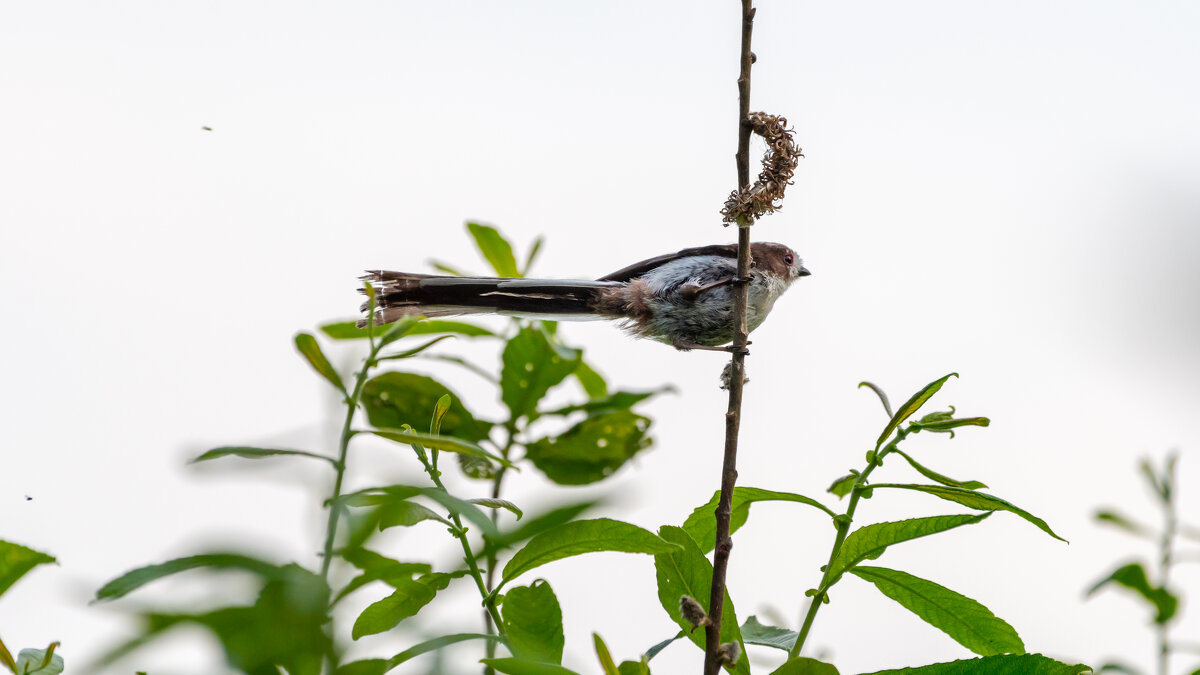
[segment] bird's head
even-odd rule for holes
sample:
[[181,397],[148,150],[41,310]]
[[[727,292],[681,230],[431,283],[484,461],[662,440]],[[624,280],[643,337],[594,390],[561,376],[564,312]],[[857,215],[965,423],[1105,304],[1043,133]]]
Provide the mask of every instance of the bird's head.
[[781,244],[768,242],[751,243],[752,266],[783,280],[789,284],[797,279],[812,274],[804,266],[800,257],[789,247]]

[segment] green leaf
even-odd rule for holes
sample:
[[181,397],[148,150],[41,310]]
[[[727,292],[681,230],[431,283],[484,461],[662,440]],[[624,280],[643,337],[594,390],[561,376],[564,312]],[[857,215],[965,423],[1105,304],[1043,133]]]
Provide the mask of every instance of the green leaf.
[[838,670],[833,665],[809,658],[805,657],[794,657],[783,664],[771,673],[771,675],[839,675]]
[[955,435],[953,429],[965,426],[971,426],[986,427],[990,425],[990,418],[982,417],[973,417],[971,418],[953,418],[937,419],[929,422],[923,421],[910,422],[909,429],[915,432],[920,431],[925,431],[939,433],[949,433],[952,439]]
[[976,654],[987,656],[1009,653],[1023,654],[1026,648],[1017,633],[1012,627],[978,602],[933,582],[896,570],[861,565],[850,569],[850,573],[875,585],[879,591]]
[[843,544],[837,557],[832,564],[834,575],[830,578],[837,579],[843,573],[864,560],[878,558],[889,546],[966,525],[977,523],[989,516],[991,511],[976,515],[951,515],[909,519],[901,521],[885,522],[868,525],[851,532]]
[[537,405],[549,390],[560,383],[578,367],[582,356],[581,351],[553,344],[545,331],[531,326],[527,326],[508,341],[502,355],[501,388],[503,401],[511,412],[512,419],[536,414]]
[[1116,527],[1136,536],[1145,537],[1150,537],[1152,534],[1146,526],[1142,525],[1118,512],[1110,510],[1101,510],[1095,513],[1095,519],[1099,522]]
[[189,570],[203,568],[244,570],[268,579],[278,578],[281,573],[281,567],[256,559],[237,554],[214,553],[179,558],[164,563],[137,568],[109,582],[97,591],[96,601],[109,600],[119,598],[146,584],[161,578]]
[[971,490],[989,487],[980,481],[959,481],[936,472],[922,465],[906,453],[897,448],[893,451],[904,457],[913,468],[927,478],[943,485]]
[[391,595],[368,606],[355,621],[352,630],[352,638],[356,640],[364,636],[385,632],[398,625],[401,621],[414,615],[435,597],[437,590],[419,581],[403,580],[397,579],[393,584],[396,589]]
[[523,511],[510,501],[501,499],[491,498],[477,498],[468,500],[471,503],[495,509],[505,509],[516,515],[519,521],[523,516]]
[[508,561],[503,571],[503,584],[526,572],[543,565],[564,558],[591,552],[610,551],[633,553],[660,554],[677,550],[678,546],[668,542],[648,531],[631,524],[609,519],[601,518],[569,522],[544,532],[534,537]]
[[367,432],[395,442],[466,455],[481,459],[494,461],[509,468],[515,468],[511,462],[482,448],[474,443],[449,436],[436,436],[413,431],[405,431],[393,429],[375,429]]
[[413,658],[459,642],[476,639],[497,642],[501,640],[500,636],[472,633],[463,633],[440,636],[420,643],[386,660],[382,659],[368,659],[345,664],[336,671],[336,675],[380,675]]
[[530,585],[510,588],[505,594],[502,609],[502,619],[510,646],[514,655],[527,660],[561,664],[564,640],[561,609],[555,594],[548,583],[539,579]]
[[648,662],[664,649],[676,641],[686,636],[686,632],[681,630],[674,636],[655,644],[647,650],[643,655],[643,659]]
[[880,671],[863,675],[1077,675],[1090,672],[1091,668],[1083,664],[1069,665],[1038,654],[1025,654],[1023,655],[1001,655],[908,668]]
[[54,557],[14,543],[0,540],[0,595],[7,591],[14,583],[38,565],[55,563],[56,559]]
[[579,675],[573,671],[558,665],[529,661],[513,657],[505,658],[482,659],[480,662],[505,675]]
[[274,449],[240,446],[226,446],[209,450],[189,462],[196,463],[231,456],[252,459],[257,459],[278,456],[298,456],[309,457],[326,461],[336,466],[336,460],[320,454],[311,452],[285,449]]
[[377,510],[378,520],[378,529],[382,531],[396,526],[408,527],[426,520],[436,521],[450,527],[452,523],[424,506],[410,501],[395,501],[382,506]]
[[378,362],[407,359],[420,354],[440,342],[455,337],[451,335],[443,335],[406,350],[377,357]]
[[[824,512],[832,518],[836,514],[819,502],[806,496],[793,493],[772,491],[753,487],[735,487],[730,508],[735,512],[745,511],[740,523],[730,523],[730,534],[734,533],[745,520],[751,503],[763,501],[779,501],[800,503],[812,506]],[[705,554],[715,548],[715,521],[714,512],[721,496],[718,490],[707,503],[695,509],[685,521],[682,527],[697,543]]]
[[1144,599],[1156,609],[1155,623],[1164,624],[1174,617],[1178,608],[1178,598],[1164,588],[1151,584],[1145,570],[1141,564],[1135,563],[1129,563],[1115,569],[1106,577],[1097,582],[1087,591],[1086,595],[1090,596],[1110,584],[1115,584],[1134,591]]
[[573,404],[549,411],[541,411],[539,415],[567,415],[581,411],[591,415],[626,410],[645,400],[662,393],[674,393],[678,390],[671,386],[665,386],[657,389],[643,392],[620,391],[602,397],[590,400],[582,404]]
[[527,276],[537,257],[544,243],[544,237],[540,235],[534,239],[527,255],[524,265],[521,271],[521,276]]
[[615,662],[606,644],[598,633],[593,633],[593,638],[596,654],[605,675],[620,675]]
[[20,651],[15,663],[14,672],[23,675],[58,675],[63,672],[65,666],[63,658],[54,651],[59,646],[59,642],[53,642],[45,649],[24,649]]
[[797,632],[760,623],[755,615],[751,615],[741,627],[743,641],[747,644],[772,647],[786,651],[790,651],[798,636]]
[[900,406],[879,437],[876,444],[877,451],[897,427],[913,414],[940,389],[950,377],[958,377],[958,373],[951,373],[927,385]]
[[399,429],[406,425],[416,428],[426,428],[427,423],[439,400],[446,395],[451,395],[452,404],[442,423],[442,434],[471,442],[477,442],[488,437],[490,424],[478,420],[461,404],[461,398],[440,383],[426,376],[400,372],[388,372],[371,379],[363,386],[362,401],[371,425],[382,428]]
[[1043,520],[1000,498],[966,489],[944,486],[900,484],[881,484],[872,484],[872,488],[891,488],[911,490],[927,493],[977,510],[996,511],[1005,511],[1013,513],[1033,524],[1047,534],[1061,541],[1067,541],[1055,533]]
[[[658,531],[663,540],[677,545],[679,549],[655,555],[655,564],[658,595],[660,603],[669,616],[677,623],[688,639],[703,650],[705,646],[705,630],[692,631],[692,626],[680,615],[679,604],[681,596],[688,595],[698,600],[706,609],[711,595],[712,566],[695,542],[682,528],[664,526]],[[745,650],[733,603],[727,590],[723,606],[720,639],[721,643],[736,641]],[[748,675],[750,671],[748,659],[740,658],[732,671],[738,673]]]
[[583,389],[590,399],[600,399],[608,396],[608,385],[604,378],[586,362],[581,360],[575,371],[573,373]]
[[302,332],[296,335],[294,339],[296,347],[317,373],[321,375],[345,395],[347,393],[339,375],[323,353],[315,338],[310,334]]
[[483,549],[476,557],[480,558],[495,557],[499,552],[514,545],[560,525],[572,521],[578,516],[598,503],[597,501],[584,501],[555,508],[538,516],[524,519],[522,524],[513,529],[488,538]]
[[406,500],[419,495],[424,496],[437,502],[447,509],[449,513],[460,515],[478,527],[487,536],[495,536],[497,532],[495,525],[490,518],[477,507],[469,502],[454,496],[443,490],[435,488],[423,488],[395,485],[391,486],[368,488],[341,496],[337,501],[338,504],[352,506],[373,506],[384,505]]
[[609,476],[640,451],[650,446],[653,441],[645,436],[652,421],[627,410],[588,417],[559,436],[541,438],[526,447],[526,457],[551,480],[561,485],[580,485],[596,482]]
[[883,389],[871,382],[867,381],[859,382],[858,388],[867,387],[873,391],[877,395],[881,402],[889,419],[893,416],[893,412],[891,408],[890,402],[886,394]]
[[431,568],[430,564],[391,561],[392,564],[364,569],[363,573],[353,578],[335,597],[333,603],[339,602],[342,598],[374,581],[381,581],[394,587],[399,583],[407,581],[414,581],[413,576],[417,574],[428,574]]
[[500,277],[521,277],[519,272],[511,244],[502,236],[496,228],[486,225],[475,223],[467,223],[467,228],[482,255]]
[[[464,322],[443,320],[422,320],[411,327],[404,336],[412,336],[447,333],[468,337],[498,337],[494,332],[483,327]],[[356,320],[326,324],[319,328],[329,338],[340,340],[357,339],[365,339],[369,337],[367,328],[358,328]],[[375,331],[378,335],[379,328]]]
[[651,675],[649,667],[647,663],[640,661],[623,661],[618,667],[618,675]]
[[[1100,673],[1112,672],[1121,673],[1127,675],[1143,675],[1143,671],[1137,668],[1124,663],[1110,661],[1102,664],[1095,672]],[[1190,675],[1200,675],[1200,670],[1196,673]]]
[[836,479],[829,487],[827,491],[835,495],[840,499],[851,493],[860,473],[852,469],[851,473]]

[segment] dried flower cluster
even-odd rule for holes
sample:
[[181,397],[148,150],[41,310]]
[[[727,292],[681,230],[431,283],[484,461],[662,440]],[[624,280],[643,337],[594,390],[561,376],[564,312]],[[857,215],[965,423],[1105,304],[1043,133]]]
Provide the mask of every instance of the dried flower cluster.
[[725,225],[741,221],[753,222],[763,215],[779,209],[787,185],[791,184],[798,159],[803,156],[801,149],[795,143],[792,136],[794,130],[787,128],[787,121],[785,117],[756,112],[749,115],[749,122],[753,132],[763,137],[769,146],[763,160],[763,167],[755,183],[742,190],[732,192],[721,211]]
[[707,615],[702,605],[695,599],[687,595],[683,595],[680,599],[680,610],[682,618],[691,625],[693,631],[698,627],[711,625],[711,620]]

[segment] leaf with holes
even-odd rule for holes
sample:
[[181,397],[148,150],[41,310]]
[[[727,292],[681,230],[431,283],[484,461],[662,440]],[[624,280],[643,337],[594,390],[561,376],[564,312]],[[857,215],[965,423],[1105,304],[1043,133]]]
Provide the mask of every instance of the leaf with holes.
[[450,394],[452,402],[442,421],[442,434],[473,442],[477,442],[487,437],[491,425],[475,418],[463,405],[460,398],[442,384],[426,376],[400,372],[388,372],[373,378],[363,385],[362,402],[371,424],[376,427],[395,429],[408,425],[416,429],[426,429],[440,398]]
[[526,457],[551,480],[562,485],[581,485],[595,482],[608,477],[639,452],[652,444],[646,436],[651,420],[626,410],[586,418],[559,436],[545,437],[527,446]]
[[582,351],[553,344],[545,331],[528,325],[508,341],[502,355],[501,388],[503,401],[509,409],[513,419],[536,414],[537,405],[550,389],[559,384],[577,368],[582,358]]

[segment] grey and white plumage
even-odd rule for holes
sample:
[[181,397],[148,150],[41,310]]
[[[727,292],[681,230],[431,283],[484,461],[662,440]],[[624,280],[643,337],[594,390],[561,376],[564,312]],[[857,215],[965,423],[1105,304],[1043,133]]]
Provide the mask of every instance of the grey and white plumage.
[[[633,335],[665,342],[680,349],[711,348],[733,341],[733,281],[736,276],[736,246],[731,244],[691,248],[642,261],[596,280],[566,280],[439,276],[375,270],[362,277],[376,288],[377,323],[384,324],[409,316],[439,317],[466,314],[489,313],[552,319],[622,319],[622,326]],[[751,244],[752,261],[748,294],[747,321],[749,331],[761,325],[777,300],[797,278],[810,274],[793,250],[781,244],[762,242]]]

